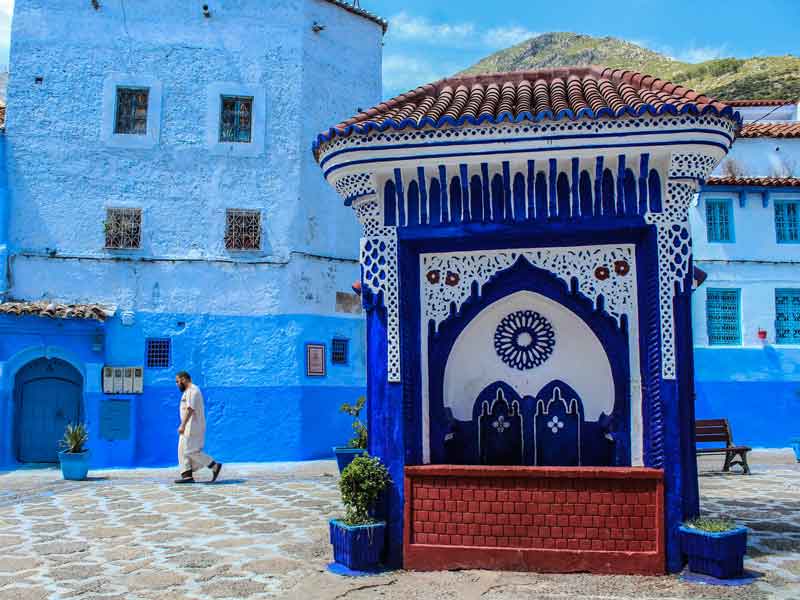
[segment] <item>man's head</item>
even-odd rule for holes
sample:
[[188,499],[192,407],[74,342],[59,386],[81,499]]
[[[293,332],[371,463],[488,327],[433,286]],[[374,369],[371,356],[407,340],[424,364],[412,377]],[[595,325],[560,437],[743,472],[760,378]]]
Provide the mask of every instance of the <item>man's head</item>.
[[191,383],[191,377],[189,373],[185,371],[181,371],[177,373],[175,378],[176,384],[181,391],[185,391]]

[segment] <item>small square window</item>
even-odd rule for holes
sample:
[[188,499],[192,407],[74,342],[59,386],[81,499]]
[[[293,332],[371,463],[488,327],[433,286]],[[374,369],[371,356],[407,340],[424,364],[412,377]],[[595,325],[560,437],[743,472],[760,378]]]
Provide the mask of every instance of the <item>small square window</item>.
[[149,96],[149,90],[145,88],[117,88],[115,124],[114,134],[147,135],[147,120]]
[[148,368],[169,368],[170,364],[171,344],[170,339],[148,339],[146,342],[146,363]]
[[259,250],[261,246],[261,215],[259,210],[229,209],[226,212],[225,248],[229,250]]
[[800,289],[778,289],[776,292],[776,343],[783,344],[800,344]]
[[348,360],[348,354],[349,340],[345,339],[333,339],[331,345],[331,360],[333,364],[347,364]]
[[706,308],[708,341],[710,345],[741,345],[740,314],[740,290],[736,289],[707,289]]
[[800,243],[800,202],[792,201],[780,201],[775,203],[775,213],[776,239],[778,243]]
[[728,199],[708,199],[706,202],[706,219],[708,238],[708,242],[729,242],[733,241],[732,213],[732,202]]
[[250,143],[252,134],[252,121],[253,97],[223,96],[221,104],[220,133],[219,141],[229,143]]
[[108,208],[105,224],[105,247],[111,249],[136,249],[140,248],[141,240],[141,229],[142,213],[141,209],[135,208]]

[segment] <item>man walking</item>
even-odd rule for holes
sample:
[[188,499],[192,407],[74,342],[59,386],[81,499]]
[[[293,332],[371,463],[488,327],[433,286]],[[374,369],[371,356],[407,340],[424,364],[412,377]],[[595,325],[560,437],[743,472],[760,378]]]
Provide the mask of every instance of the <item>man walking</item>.
[[180,405],[180,418],[178,456],[181,467],[181,478],[174,483],[194,483],[193,472],[208,467],[212,472],[212,482],[217,481],[222,465],[203,452],[205,437],[205,425],[204,402],[200,389],[192,383],[191,376],[185,371],[181,371],[176,376],[176,383],[182,394]]

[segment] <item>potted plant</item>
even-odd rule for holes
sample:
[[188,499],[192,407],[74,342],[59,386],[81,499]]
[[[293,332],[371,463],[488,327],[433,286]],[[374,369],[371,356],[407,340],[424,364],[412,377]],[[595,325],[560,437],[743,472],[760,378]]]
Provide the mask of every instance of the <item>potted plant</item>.
[[800,463],[800,438],[793,438],[790,443],[795,455],[797,462]]
[[391,482],[388,470],[378,458],[367,455],[362,455],[354,458],[344,470],[340,479],[339,486],[345,508],[345,515],[343,519],[331,519],[330,524],[330,538],[333,549],[335,561],[352,570],[366,571],[375,569],[380,562],[382,549],[384,545],[386,522],[373,519],[373,508],[379,497]]
[[67,480],[85,480],[87,476],[89,461],[89,451],[84,447],[88,439],[88,431],[84,423],[77,423],[67,425],[62,439],[59,444],[63,449],[59,454],[60,464],[63,478]]
[[692,572],[710,575],[721,580],[743,576],[743,558],[746,552],[747,542],[747,529],[725,519],[716,519],[705,517],[699,517],[680,526],[681,549],[688,557],[689,567]]
[[353,417],[352,430],[353,428],[353,436],[347,446],[337,446],[333,448],[337,461],[339,471],[341,474],[354,458],[361,455],[366,454],[367,444],[367,428],[360,420],[359,415],[365,404],[366,400],[365,396],[360,396],[354,404],[343,403],[339,411],[345,413]]

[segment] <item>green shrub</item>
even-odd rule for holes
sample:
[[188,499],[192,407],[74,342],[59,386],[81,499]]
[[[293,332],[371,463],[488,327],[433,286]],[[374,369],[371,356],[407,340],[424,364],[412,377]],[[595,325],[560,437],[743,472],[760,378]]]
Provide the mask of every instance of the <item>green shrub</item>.
[[685,524],[687,527],[707,532],[716,533],[729,531],[738,527],[732,520],[722,518],[698,517]]
[[352,425],[353,433],[353,437],[348,444],[350,448],[367,449],[367,438],[368,432],[367,427],[361,422],[359,415],[365,404],[366,400],[365,396],[360,396],[354,404],[343,403],[340,408],[340,411],[345,413],[354,418]]
[[88,440],[88,431],[84,423],[78,423],[74,424],[67,424],[64,435],[59,445],[68,453],[81,453],[85,451],[85,445]]
[[340,479],[339,486],[345,508],[345,515],[344,522],[348,525],[363,525],[373,523],[374,520],[369,513],[382,492],[392,483],[388,471],[379,458],[366,455],[356,457],[343,471]]

